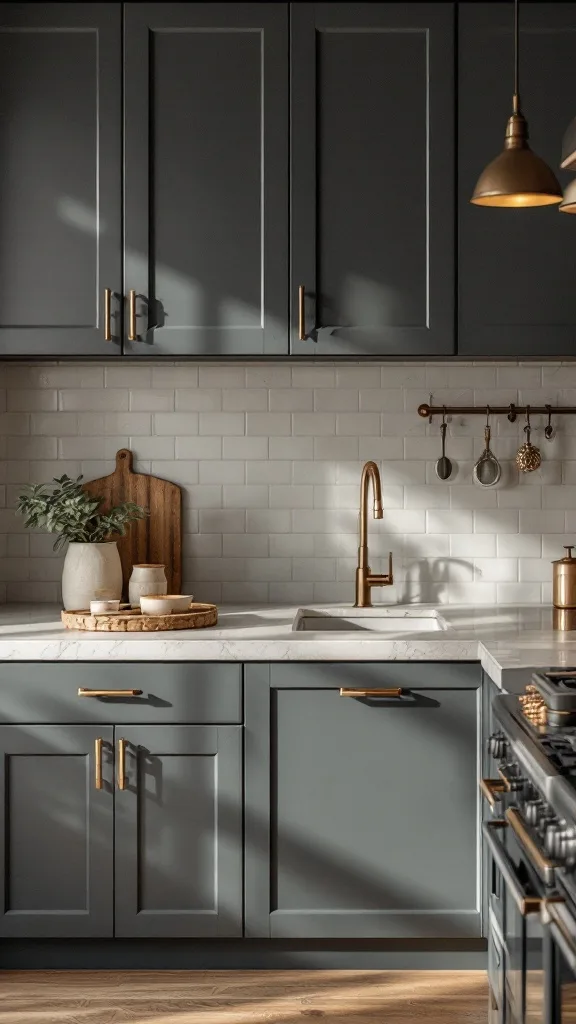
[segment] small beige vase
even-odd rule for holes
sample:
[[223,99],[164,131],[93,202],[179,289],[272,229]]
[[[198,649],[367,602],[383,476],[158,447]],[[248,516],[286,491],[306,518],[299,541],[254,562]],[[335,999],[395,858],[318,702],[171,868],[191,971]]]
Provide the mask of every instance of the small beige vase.
[[140,608],[140,597],[151,595],[162,595],[167,593],[167,582],[165,574],[165,566],[161,564],[135,564],[132,569],[132,573],[129,582],[129,600],[132,608]]
[[64,610],[81,610],[88,609],[92,599],[120,599],[122,592],[122,568],[116,541],[108,542],[69,542],[64,562],[62,578],[62,595]]

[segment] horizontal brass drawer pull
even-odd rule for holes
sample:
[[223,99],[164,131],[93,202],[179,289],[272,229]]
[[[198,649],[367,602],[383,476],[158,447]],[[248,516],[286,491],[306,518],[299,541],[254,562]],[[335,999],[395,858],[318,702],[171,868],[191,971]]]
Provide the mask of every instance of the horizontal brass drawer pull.
[[143,691],[140,689],[90,689],[79,687],[77,696],[82,697],[88,697],[92,698],[103,697],[126,697],[130,698],[142,695]]
[[354,689],[341,687],[339,693],[340,697],[369,697],[392,698],[398,698],[402,696],[403,692],[402,688],[366,689]]
[[506,791],[505,783],[499,779],[488,779],[480,779],[479,787],[483,795],[491,807],[494,807],[499,801],[499,795]]

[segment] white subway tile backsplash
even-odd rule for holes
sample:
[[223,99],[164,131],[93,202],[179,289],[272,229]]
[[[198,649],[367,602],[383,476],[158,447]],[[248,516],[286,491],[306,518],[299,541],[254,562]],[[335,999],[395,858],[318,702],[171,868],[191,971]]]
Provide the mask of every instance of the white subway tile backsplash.
[[58,408],[63,411],[77,411],[81,412],[92,411],[127,411],[129,407],[129,390],[123,389],[84,388],[80,390],[70,389],[59,390]]
[[244,462],[240,461],[217,460],[209,461],[200,461],[199,466],[199,482],[210,484],[243,484],[245,480],[245,467]]
[[576,418],[557,421],[557,437],[550,445],[543,437],[545,417],[533,416],[534,442],[542,449],[543,465],[535,474],[519,474],[514,464],[524,422],[493,418],[493,447],[504,468],[499,486],[481,490],[471,481],[474,461],[483,449],[482,421],[473,415],[450,418],[447,452],[454,466],[449,482],[439,482],[434,469],[440,453],[439,421],[430,425],[415,412],[431,391],[436,404],[576,403],[576,372],[573,364],[436,363],[244,365],[172,363],[131,365],[120,362],[103,365],[5,365],[0,393],[0,560],[0,595],[23,600],[32,592],[57,599],[61,559],[52,555],[52,536],[27,533],[12,509],[23,484],[62,475],[96,477],[112,472],[118,447],[129,446],[134,451],[136,468],[176,481],[183,489],[185,582],[201,601],[350,601],[357,554],[359,486],[362,464],[376,459],[382,476],[384,519],[370,525],[370,552],[374,571],[385,571],[388,548],[394,551],[397,586],[374,596],[376,601],[427,600],[439,603],[548,600],[551,559],[562,556],[562,545],[576,540]]
[[146,390],[130,390],[129,399],[129,405],[130,411],[161,412],[169,412],[174,410],[175,402],[175,394],[173,390],[165,390],[149,388]]
[[246,415],[246,434],[249,436],[262,436],[266,437],[287,435],[288,437],[291,433],[291,414],[288,412],[253,412]]
[[218,411],[223,408],[222,390],[195,388],[188,389],[177,389],[174,394],[174,406],[177,412],[205,412]]
[[9,412],[23,412],[30,411],[34,412],[45,411],[55,411],[58,407],[58,395],[56,390],[38,390],[16,389],[7,391],[6,402],[6,407]]
[[269,488],[265,485],[225,485],[223,491],[223,503],[224,507],[248,509],[249,508],[255,508],[259,509],[264,508],[269,505]]
[[[305,412],[312,411],[314,407],[314,391],[287,387],[283,388],[272,389],[268,392],[269,404],[269,408],[271,412]],[[333,394],[328,389],[325,394]]]
[[314,392],[314,409],[319,412],[325,411],[344,412],[354,412],[358,410],[359,406],[359,394],[358,389],[336,387],[333,389],[327,388],[319,389]]
[[268,458],[269,444],[269,439],[266,437],[224,437],[222,440],[222,451],[224,459],[237,460],[255,460],[260,459],[264,460]]

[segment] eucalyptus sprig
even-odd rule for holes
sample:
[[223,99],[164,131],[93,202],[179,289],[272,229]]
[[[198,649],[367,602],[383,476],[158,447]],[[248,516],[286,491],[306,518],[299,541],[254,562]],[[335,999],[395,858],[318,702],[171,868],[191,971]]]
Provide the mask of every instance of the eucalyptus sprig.
[[18,498],[17,513],[24,517],[25,526],[34,529],[42,529],[58,535],[53,547],[56,552],[68,541],[94,543],[106,541],[111,535],[124,535],[129,522],[145,518],[150,511],[132,502],[124,502],[104,512],[99,510],[104,499],[90,496],[82,489],[82,475],[74,480],[64,474],[61,478],[54,478],[52,484],[30,484]]

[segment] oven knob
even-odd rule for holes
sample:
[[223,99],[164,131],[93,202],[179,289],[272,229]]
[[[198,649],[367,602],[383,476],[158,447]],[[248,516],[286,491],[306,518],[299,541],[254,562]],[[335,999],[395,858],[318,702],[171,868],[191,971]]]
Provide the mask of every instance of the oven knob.
[[515,775],[514,772],[519,768],[516,764],[505,765],[503,770],[505,774],[507,787],[510,792],[523,792],[528,784],[526,778],[520,775]]
[[506,755],[507,743],[504,735],[501,731],[490,735],[488,742],[488,750],[492,757],[498,760],[504,759]]
[[566,830],[562,837],[560,845],[560,858],[565,862],[568,867],[572,867],[576,862],[576,830],[572,828]]
[[565,823],[556,820],[547,825],[544,836],[544,844],[546,853],[553,858],[557,858],[559,854],[559,850],[560,838],[564,831],[564,827]]
[[544,801],[537,799],[527,800],[524,806],[524,815],[527,823],[533,827],[537,826],[546,808]]

